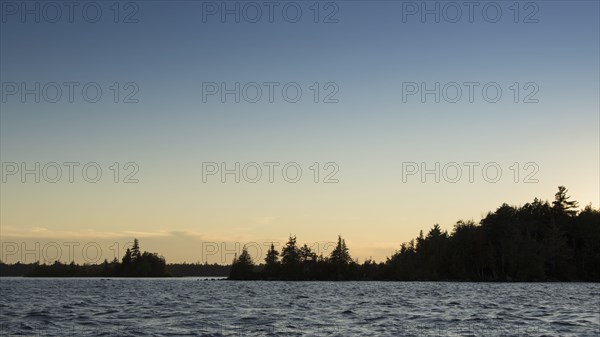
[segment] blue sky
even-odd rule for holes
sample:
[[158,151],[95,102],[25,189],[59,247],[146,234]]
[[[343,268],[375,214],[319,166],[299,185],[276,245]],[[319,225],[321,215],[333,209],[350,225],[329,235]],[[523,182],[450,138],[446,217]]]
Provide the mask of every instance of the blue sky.
[[[297,233],[300,240],[329,240],[339,233],[360,249],[356,255],[381,257],[435,222],[449,230],[458,218],[476,218],[504,202],[521,204],[535,197],[551,198],[558,185],[566,185],[580,203],[599,205],[599,3],[595,1],[519,1],[519,22],[515,24],[513,2],[496,1],[503,14],[497,23],[488,23],[480,10],[491,2],[479,2],[471,24],[464,13],[458,24],[415,15],[403,22],[402,13],[410,1],[354,1],[320,2],[319,23],[314,23],[314,1],[293,2],[303,9],[299,22],[289,24],[278,10],[290,2],[278,2],[272,24],[264,13],[259,23],[235,22],[232,16],[209,15],[203,23],[203,10],[208,5],[235,7],[235,1],[139,1],[119,8],[120,20],[135,8],[137,23],[113,23],[112,1],[98,1],[103,13],[98,23],[88,23],[77,9],[72,24],[64,17],[59,23],[37,22],[4,12],[0,35],[0,74],[5,94],[6,84],[63,82],[96,83],[104,89],[100,102],[87,104],[78,93],[73,104],[66,101],[66,90],[58,103],[34,102],[31,94],[23,104],[18,94],[7,96],[1,107],[0,144],[2,162],[98,162],[106,170],[114,162],[139,164],[138,185],[112,184],[109,178],[93,185],[85,182],[26,184],[11,176],[2,186],[2,224],[4,232],[17,237],[44,236],[31,228],[66,237],[91,232],[148,234],[181,231],[227,240],[284,239],[290,233]],[[222,183],[216,179],[202,183],[202,162],[299,162],[308,178],[312,162],[334,162],[339,165],[338,184],[314,184],[307,178],[298,183]],[[472,184],[465,177],[457,183],[421,181],[416,176],[402,183],[402,166],[406,162],[444,163],[457,162],[500,163],[504,178],[494,185],[477,176]],[[477,82],[473,104],[467,101],[465,85],[459,103],[420,101],[418,94],[402,101],[403,82],[434,84]],[[201,100],[205,82],[225,83],[229,86],[279,81],[273,104],[268,102],[264,85],[262,99],[258,103],[234,102],[231,94],[223,104],[217,94]],[[516,184],[509,167],[515,162],[537,164],[536,183],[522,183],[527,172],[522,167]],[[304,91],[298,103],[286,103],[279,90],[287,82],[297,83]],[[504,91],[498,103],[486,103],[480,91],[483,84],[494,82]],[[194,259],[167,241],[155,247],[174,259]],[[136,83],[138,103],[121,103],[134,87],[122,88],[128,81]],[[110,85],[120,82],[120,103],[114,103]],[[319,82],[320,103],[314,103],[311,84]],[[322,103],[323,98],[335,88],[337,103]],[[535,86],[537,103],[522,103]],[[514,103],[511,85],[519,83],[519,103]],[[335,10],[336,23],[322,23],[325,16]],[[534,10],[537,23],[522,22]]]

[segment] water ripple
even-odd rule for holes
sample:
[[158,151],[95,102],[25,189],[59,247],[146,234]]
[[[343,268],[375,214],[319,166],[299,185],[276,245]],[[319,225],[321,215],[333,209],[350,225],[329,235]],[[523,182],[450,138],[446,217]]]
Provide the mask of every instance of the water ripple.
[[600,336],[600,285],[587,283],[568,284],[552,283],[441,283],[419,282],[268,282],[199,281],[195,278],[171,279],[47,279],[3,278],[0,283],[0,336],[24,335],[65,336],[270,336],[430,336]]

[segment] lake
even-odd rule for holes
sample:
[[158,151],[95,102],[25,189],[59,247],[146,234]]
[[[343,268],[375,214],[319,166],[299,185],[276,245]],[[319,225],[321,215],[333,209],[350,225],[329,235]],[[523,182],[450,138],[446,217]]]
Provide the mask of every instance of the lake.
[[586,283],[477,283],[429,282],[270,282],[205,280],[201,278],[141,279],[94,279],[0,278],[0,336],[251,336],[580,336],[600,336],[600,284]]

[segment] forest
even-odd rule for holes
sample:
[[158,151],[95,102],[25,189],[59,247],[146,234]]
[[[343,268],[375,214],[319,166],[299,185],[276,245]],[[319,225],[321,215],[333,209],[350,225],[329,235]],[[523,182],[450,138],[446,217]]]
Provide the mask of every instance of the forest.
[[578,203],[570,199],[564,186],[559,186],[552,203],[536,198],[531,202],[521,206],[511,206],[505,203],[493,212],[489,212],[480,222],[459,220],[450,234],[436,224],[425,234],[422,230],[417,238],[400,245],[398,250],[383,262],[368,260],[361,263],[352,258],[344,239],[340,235],[334,250],[327,256],[317,256],[307,245],[299,246],[295,236],[290,236],[280,253],[272,244],[263,262],[257,266],[246,249],[233,261],[229,280],[325,280],[470,281],[600,281],[600,211],[588,205],[582,210],[578,210]]

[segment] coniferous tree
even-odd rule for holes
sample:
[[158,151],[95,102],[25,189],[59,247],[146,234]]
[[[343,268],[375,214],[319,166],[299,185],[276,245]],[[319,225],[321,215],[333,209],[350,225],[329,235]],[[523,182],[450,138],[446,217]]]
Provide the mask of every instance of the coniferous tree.
[[133,247],[132,245],[131,254],[132,262],[135,263],[138,261],[141,256],[141,250],[140,252],[139,242],[137,238],[134,238]]
[[242,252],[239,256],[234,259],[231,270],[230,279],[239,280],[245,280],[254,278],[253,274],[254,264],[250,255],[246,247],[243,247]]
[[312,249],[305,244],[299,249],[300,260],[304,263],[310,263],[317,260],[317,255],[311,250]]
[[558,191],[555,195],[555,199],[552,204],[553,204],[553,208],[558,215],[567,215],[572,216],[577,214],[578,201],[570,201],[570,196],[566,196],[568,191],[565,186],[559,186]]
[[277,263],[279,258],[279,253],[275,248],[274,244],[272,243],[266,255],[265,260],[266,265],[273,265]]
[[123,255],[122,262],[123,272],[125,273],[129,273],[131,268],[132,262],[132,256],[131,251],[128,247],[127,249],[124,256]]
[[272,243],[266,255],[265,260],[265,274],[269,277],[271,277],[275,275],[278,271],[279,263],[278,261],[279,257],[279,253],[275,248],[274,244]]
[[334,273],[334,278],[339,280],[343,279],[347,279],[349,275],[348,276],[349,269],[348,267],[352,259],[350,255],[344,239],[339,234],[337,245],[331,253],[329,259],[330,263],[332,264],[332,268]]
[[317,260],[317,255],[313,252],[311,248],[304,244],[299,250],[299,254],[302,265],[302,271],[306,278],[313,279],[315,275],[312,275],[314,271]]
[[288,241],[282,250],[282,270],[287,279],[296,279],[300,277],[300,257],[299,250],[297,246],[297,241],[295,236],[290,235]]
[[334,265],[341,266],[346,265],[352,261],[347,247],[344,239],[340,236],[338,236],[338,241],[336,246],[330,255],[330,260]]

